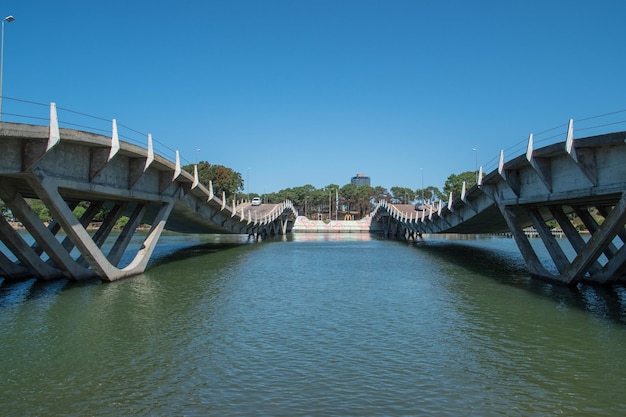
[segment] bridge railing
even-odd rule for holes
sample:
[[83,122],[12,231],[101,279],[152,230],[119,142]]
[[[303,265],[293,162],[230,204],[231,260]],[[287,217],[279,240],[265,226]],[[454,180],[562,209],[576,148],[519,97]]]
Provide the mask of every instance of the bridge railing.
[[[50,103],[39,102],[4,96],[3,101],[2,121],[43,125],[49,124],[49,111]],[[57,105],[57,109],[60,127],[86,131],[110,136],[112,128],[112,121],[115,117],[108,118],[94,115]],[[626,126],[626,109],[597,115],[578,118],[574,118],[576,137],[590,136],[605,133],[619,129],[619,125]],[[501,150],[506,159],[525,153],[529,136],[525,136],[506,148],[494,150],[492,158],[480,165],[485,173],[491,172],[498,167]],[[568,121],[532,134],[535,146],[539,147],[564,140],[568,126]],[[117,119],[119,139],[144,147],[146,146],[149,132],[139,130],[123,123],[123,120]],[[152,135],[153,145],[155,152],[168,159],[174,159],[176,151],[167,145],[168,141],[158,135]],[[190,165],[194,163],[193,158],[187,159],[181,153],[180,158],[183,165]],[[492,151],[488,151],[481,155],[489,155]]]
[[270,211],[259,216],[257,212],[253,214],[252,210],[248,210],[247,217],[246,216],[242,208],[242,216],[248,220],[248,223],[252,223],[256,225],[265,225],[271,223],[275,220],[282,216],[284,213],[289,211],[296,217],[299,215],[293,204],[290,200],[287,200],[277,205]]
[[[4,96],[3,104],[2,122],[9,122],[26,124],[51,126],[52,107],[56,115],[56,122],[59,128],[65,128],[108,136],[112,135],[114,124],[117,131],[117,135],[120,140],[131,143],[144,148],[148,146],[150,136],[153,151],[166,159],[184,162],[180,165],[190,165],[195,164],[180,155],[179,151],[171,148],[164,143],[158,140],[150,133],[144,133],[121,123],[115,118],[109,119],[58,106],[54,103],[44,103]],[[233,216],[238,215],[242,221],[255,225],[271,223],[287,211],[291,210],[294,216],[298,215],[297,211],[290,201],[286,201],[275,207],[272,211],[261,216],[254,215],[249,211],[245,214],[242,209],[239,213],[235,208],[235,201],[233,200],[232,208],[227,205],[225,195],[221,195],[223,209],[227,207],[231,210]],[[212,184],[207,184],[210,190],[208,194],[212,197]],[[194,172],[194,182],[197,182],[197,170]]]
[[[535,147],[537,148],[560,142],[566,139],[569,121],[564,121],[564,123],[542,130],[537,133],[531,132],[526,136],[504,149],[498,149],[493,153],[493,157],[480,166],[483,168],[483,173],[488,173],[498,168],[501,150],[507,160],[511,158],[525,153],[528,143],[529,135],[532,134]],[[613,132],[617,130],[623,130],[626,125],[626,109],[597,115],[571,119],[574,123],[574,137],[579,138],[603,134]]]
[[[152,135],[153,148],[156,153],[169,160],[175,160],[176,150],[168,146],[168,142],[175,142],[175,140],[168,141],[156,135],[131,127],[116,117],[109,118],[93,115],[61,106],[56,104],[59,127],[83,131],[108,136],[112,135],[112,120],[116,119],[119,139],[146,148],[148,140],[148,134]],[[2,121],[38,125],[50,125],[50,103],[39,102],[3,96]],[[190,165],[195,162],[180,155],[181,165]]]

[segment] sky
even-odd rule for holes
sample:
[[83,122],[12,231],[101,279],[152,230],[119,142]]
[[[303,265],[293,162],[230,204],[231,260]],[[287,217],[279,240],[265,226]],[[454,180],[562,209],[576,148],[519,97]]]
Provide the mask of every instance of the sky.
[[369,175],[373,186],[420,188],[432,185],[441,189],[449,175],[484,167],[486,173],[496,168],[501,149],[508,160],[524,152],[529,133],[534,133],[536,146],[565,140],[568,119],[574,119],[575,137],[626,129],[626,38],[624,1],[515,1],[327,0],[131,1],[1,0],[0,15],[14,15],[14,22],[5,22],[3,77],[3,121],[44,124],[49,111],[42,104],[57,103],[61,126],[110,130],[111,119],[116,118],[123,139],[146,145],[148,132],[153,136],[156,152],[173,161],[177,149],[184,164],[202,161],[227,166],[242,174],[246,191],[261,194],[309,184],[319,189],[331,184],[345,185],[358,173]]

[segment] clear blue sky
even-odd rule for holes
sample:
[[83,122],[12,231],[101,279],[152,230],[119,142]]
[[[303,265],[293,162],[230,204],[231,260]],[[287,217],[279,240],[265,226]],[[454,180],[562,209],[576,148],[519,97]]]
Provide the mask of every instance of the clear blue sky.
[[[16,20],[5,25],[4,96],[45,103],[56,102],[58,106],[110,119],[154,136],[157,152],[173,160],[175,155],[161,146],[179,150],[185,164],[201,159],[240,171],[251,192],[263,193],[308,184],[320,188],[332,183],[346,185],[357,172],[371,176],[372,185],[420,188],[422,183],[442,187],[449,174],[474,170],[476,162],[492,170],[501,148],[522,152],[529,133],[537,133],[575,120],[626,109],[626,1],[376,1],[364,0],[142,1],[56,1],[3,0],[0,7],[1,16],[14,15]],[[18,103],[3,100],[5,113],[17,112]],[[564,125],[548,135],[561,135],[551,141],[566,138]],[[605,131],[626,130],[626,123],[605,127]],[[626,113],[619,113],[613,120],[626,120]]]

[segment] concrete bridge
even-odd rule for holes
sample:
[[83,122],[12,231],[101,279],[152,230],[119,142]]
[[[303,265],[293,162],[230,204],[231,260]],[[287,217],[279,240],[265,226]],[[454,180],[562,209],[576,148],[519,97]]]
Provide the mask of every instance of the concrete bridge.
[[[36,243],[30,244],[0,215],[0,239],[4,245],[0,254],[0,276],[7,278],[35,277],[44,280],[62,277],[79,280],[95,277],[109,281],[143,272],[163,230],[192,233],[267,235],[288,233],[297,214],[291,202],[253,207],[214,194],[212,184],[207,188],[198,181],[197,166],[192,175],[182,170],[178,151],[174,163],[154,153],[150,134],[147,148],[120,141],[115,120],[111,124],[111,136],[60,128],[55,106],[51,104],[49,126],[0,122],[0,197],[24,225]],[[574,140],[571,121],[565,141],[535,150],[531,134],[525,153],[506,162],[501,152],[498,168],[485,175],[480,167],[477,185],[467,190],[465,186],[459,196],[450,195],[447,204],[440,201],[421,210],[379,202],[372,214],[369,224],[389,236],[408,238],[435,233],[512,233],[532,276],[568,285],[586,282],[597,284],[623,283],[626,270],[626,131]],[[117,267],[140,223],[151,226],[130,265]],[[524,231],[527,226],[533,226],[550,254],[555,266],[551,269],[541,263]],[[577,256],[568,258],[560,243],[552,234],[545,221],[555,219]],[[27,198],[40,199],[50,211],[54,220],[44,225],[26,202]],[[108,214],[96,232],[88,233],[87,226],[103,206]],[[591,234],[586,241],[570,221],[575,215]],[[113,226],[123,214],[130,219],[120,234],[112,234]],[[78,219],[72,212],[80,202],[88,202],[88,207]],[[102,248],[109,235],[115,238],[106,255]]]
[[[0,215],[0,238],[8,252],[0,251],[0,276],[7,278],[35,277],[44,280],[63,277],[78,281],[95,277],[110,281],[143,272],[163,230],[191,233],[270,235],[287,233],[297,214],[291,202],[253,207],[248,204],[236,205],[234,200],[227,201],[225,194],[215,196],[211,182],[206,187],[199,183],[196,166],[192,175],[182,170],[178,151],[175,163],[155,154],[149,135],[147,149],[119,140],[116,123],[113,119],[110,137],[81,131],[59,128],[56,108],[53,103],[50,108],[50,126],[44,126],[0,122],[0,197],[36,241],[31,245]],[[141,224],[151,225],[138,252],[130,264],[122,268],[117,267],[137,228]],[[27,198],[39,199],[46,205],[54,220],[45,225],[26,202]],[[118,219],[124,215],[130,219],[106,254],[101,250]],[[90,235],[86,227],[103,206],[108,209],[108,214],[97,231]],[[88,202],[88,207],[79,219],[72,210],[81,202]]]
[[[486,175],[479,171],[478,184],[467,190],[465,184],[459,196],[450,195],[447,204],[441,201],[417,211],[410,207],[398,207],[383,201],[377,205],[372,215],[381,225],[386,235],[404,238],[409,238],[431,233],[460,233],[464,234],[511,233],[524,258],[532,276],[567,285],[574,285],[580,282],[599,284],[624,283],[626,274],[626,145],[626,131],[573,140],[573,122],[570,121],[565,141],[536,149],[533,145],[533,135],[529,137],[526,153],[506,162],[501,151],[498,168]],[[533,226],[554,262],[554,269],[543,265],[532,246],[524,229]],[[566,239],[556,239],[546,221],[555,219]],[[572,223],[573,218],[579,218],[591,237],[586,241]],[[568,257],[561,244],[567,241],[573,249],[574,257]]]

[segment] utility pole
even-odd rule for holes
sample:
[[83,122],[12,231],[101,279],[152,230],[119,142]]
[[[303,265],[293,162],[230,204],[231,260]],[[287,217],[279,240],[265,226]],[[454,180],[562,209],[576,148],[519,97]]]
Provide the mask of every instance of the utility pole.
[[332,208],[331,191],[332,191],[329,187],[329,221],[332,220]]
[[424,202],[424,183],[423,168],[420,168],[421,174],[421,197],[422,205]]

